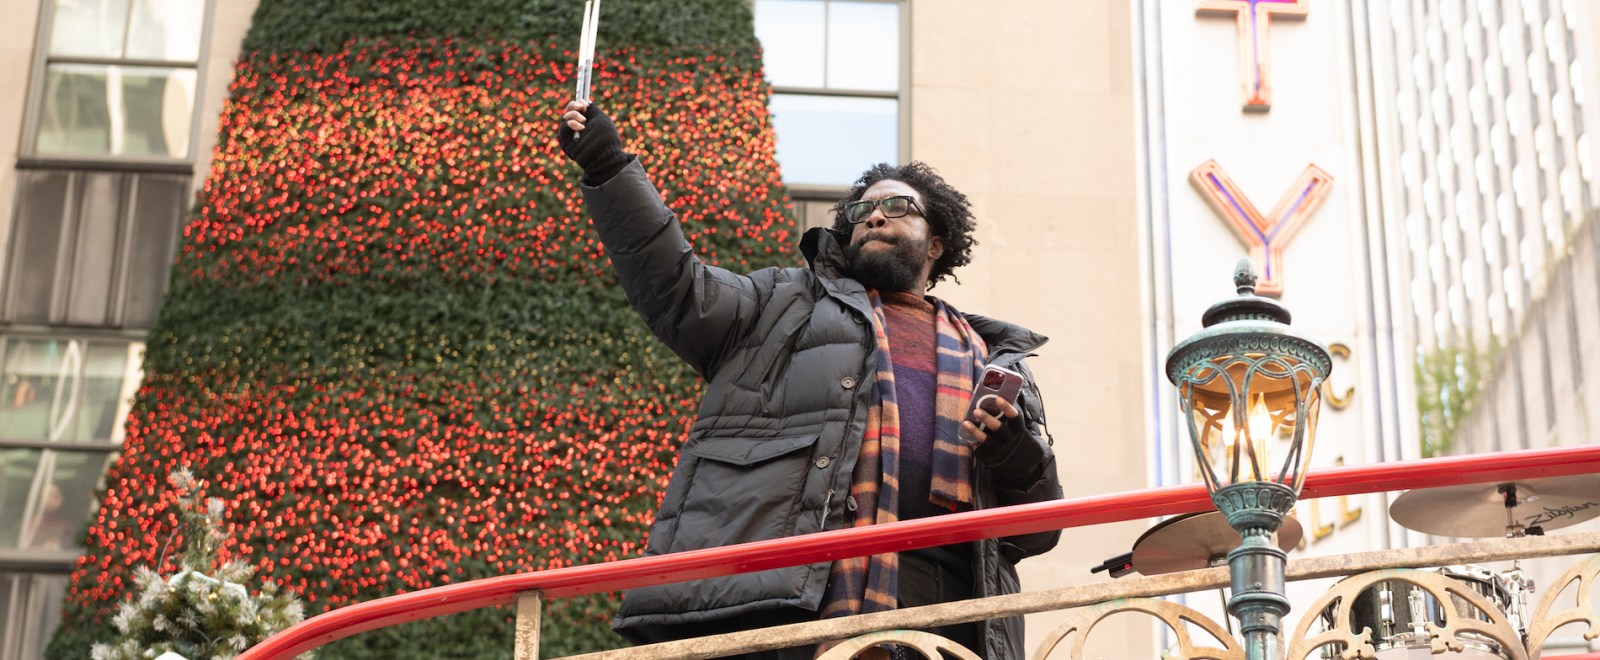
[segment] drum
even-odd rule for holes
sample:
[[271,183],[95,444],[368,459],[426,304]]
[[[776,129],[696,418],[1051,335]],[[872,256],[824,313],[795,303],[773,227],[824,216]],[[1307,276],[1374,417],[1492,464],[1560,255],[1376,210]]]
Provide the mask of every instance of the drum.
[[[1468,617],[1488,622],[1492,615],[1480,611],[1465,599],[1452,595],[1447,605],[1419,586],[1404,581],[1384,581],[1376,583],[1359,594],[1351,606],[1351,629],[1357,633],[1368,627],[1372,630],[1371,638],[1379,660],[1435,660],[1441,657],[1476,660],[1504,660],[1512,657],[1498,642],[1470,632],[1463,632],[1458,636],[1464,647],[1461,653],[1436,656],[1431,653],[1427,622],[1443,627],[1447,617]],[[1471,566],[1450,566],[1429,571],[1462,583],[1484,597],[1505,615],[1520,611],[1517,594],[1504,578],[1483,568]],[[1326,626],[1333,627],[1334,607],[1330,606],[1322,615]],[[1520,620],[1513,620],[1512,626],[1520,629]]]

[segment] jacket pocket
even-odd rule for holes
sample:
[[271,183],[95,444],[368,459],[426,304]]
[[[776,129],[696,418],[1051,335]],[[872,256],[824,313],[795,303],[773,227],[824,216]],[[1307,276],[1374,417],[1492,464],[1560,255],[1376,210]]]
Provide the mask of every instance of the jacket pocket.
[[702,438],[686,450],[696,461],[693,478],[687,489],[669,552],[721,546],[793,535],[810,469],[816,469],[809,449],[817,443],[818,435],[769,438]]

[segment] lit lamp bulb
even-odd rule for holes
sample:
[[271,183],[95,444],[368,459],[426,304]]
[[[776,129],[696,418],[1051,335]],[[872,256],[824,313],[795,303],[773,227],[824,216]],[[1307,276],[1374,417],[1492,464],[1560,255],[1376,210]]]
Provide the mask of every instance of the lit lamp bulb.
[[1267,469],[1272,427],[1271,415],[1265,404],[1265,396],[1257,395],[1249,407],[1247,420],[1248,430],[1246,441],[1249,445],[1249,450],[1246,454],[1251,462],[1245,481],[1260,481],[1266,479],[1265,474]]
[[1222,415],[1215,434],[1207,444],[1212,466],[1226,466],[1228,477],[1227,483],[1265,480],[1265,476],[1274,425],[1263,396],[1257,395],[1249,407],[1246,417],[1246,431],[1242,432],[1234,423],[1234,416],[1231,411]]

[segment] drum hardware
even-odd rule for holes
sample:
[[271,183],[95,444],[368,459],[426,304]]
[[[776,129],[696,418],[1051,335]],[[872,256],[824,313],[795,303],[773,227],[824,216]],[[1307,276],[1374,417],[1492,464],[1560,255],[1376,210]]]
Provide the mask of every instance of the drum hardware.
[[1520,566],[1520,560],[1514,560],[1512,569],[1498,574],[1504,583],[1510,597],[1505,612],[1512,626],[1526,639],[1531,622],[1530,619],[1529,598],[1536,590],[1535,582],[1523,573]]
[[[1600,475],[1593,474],[1486,484],[1471,484],[1409,491],[1396,498],[1388,510],[1393,521],[1409,529],[1438,536],[1477,538],[1538,536],[1551,529],[1569,526],[1600,516]],[[1498,573],[1478,566],[1450,566],[1428,571],[1454,581],[1483,597],[1495,611],[1483,611],[1457,594],[1444,598],[1415,584],[1401,580],[1381,580],[1362,590],[1351,603],[1349,630],[1368,630],[1379,660],[1406,660],[1430,657],[1430,624],[1440,628],[1449,620],[1465,617],[1487,622],[1501,618],[1525,643],[1530,623],[1529,601],[1536,585],[1522,571],[1517,561],[1511,570]],[[1460,632],[1457,637],[1464,647],[1457,657],[1491,660],[1514,657],[1504,643],[1478,633]],[[1335,605],[1331,605],[1320,615],[1327,629],[1337,628]]]
[[1422,590],[1409,590],[1407,597],[1411,619],[1411,632],[1418,637],[1425,635],[1426,631],[1427,614],[1426,610],[1427,604],[1427,599]]
[[1519,538],[1527,536],[1544,536],[1544,530],[1542,525],[1526,526],[1516,519],[1515,510],[1521,503],[1518,498],[1518,486],[1514,483],[1506,483],[1497,485],[1496,492],[1502,495],[1507,519],[1506,530],[1506,538]]
[[[1370,641],[1379,660],[1407,660],[1436,657],[1431,654],[1429,624],[1442,628],[1449,619],[1468,617],[1487,622],[1492,620],[1493,613],[1480,611],[1465,599],[1454,595],[1444,602],[1421,586],[1401,580],[1386,580],[1375,583],[1358,594],[1350,609],[1350,628],[1354,631],[1370,630]],[[1525,631],[1510,612],[1516,609],[1513,589],[1502,576],[1477,566],[1451,566],[1427,571],[1461,583],[1487,600],[1510,620],[1517,633],[1525,635]],[[1497,641],[1469,632],[1462,632],[1458,638],[1463,646],[1461,653],[1444,657],[1483,660],[1501,660],[1512,657]],[[1331,604],[1320,614],[1325,631],[1336,628],[1337,604]],[[1338,657],[1337,652],[1324,648],[1322,658]]]
[[1106,571],[1111,578],[1119,578],[1130,573],[1135,572],[1132,562],[1132,552],[1127,552],[1108,559],[1091,569],[1091,573],[1095,573]]

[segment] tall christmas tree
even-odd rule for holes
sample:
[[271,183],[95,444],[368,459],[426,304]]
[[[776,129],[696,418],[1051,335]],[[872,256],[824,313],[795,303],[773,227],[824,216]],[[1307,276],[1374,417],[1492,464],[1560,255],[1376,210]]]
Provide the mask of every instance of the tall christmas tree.
[[[112,467],[50,658],[86,658],[91,644],[111,639],[114,607],[135,589],[135,570],[174,571],[160,549],[178,531],[175,496],[163,477],[184,466],[224,500],[232,535],[220,550],[302,597],[310,614],[381,596],[502,574],[636,556],[698,396],[698,380],[651,337],[626,304],[582,208],[577,169],[561,156],[554,140],[555,117],[570,98],[582,4],[573,0],[261,0],[238,62],[210,174],[186,230],[161,316],[149,335],[144,374],[121,459]],[[605,4],[594,98],[613,116],[708,261],[740,270],[795,262],[793,222],[786,214],[748,0],[614,0]],[[490,610],[359,635],[324,649],[323,658],[503,657],[512,646],[508,612]],[[553,602],[545,630],[551,652],[573,652],[618,644],[605,625],[614,607],[607,597]]]

